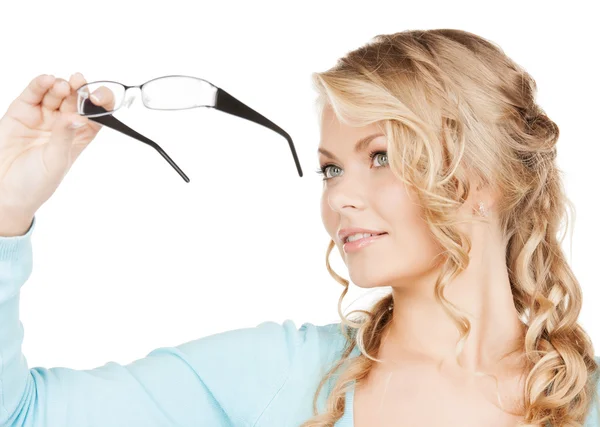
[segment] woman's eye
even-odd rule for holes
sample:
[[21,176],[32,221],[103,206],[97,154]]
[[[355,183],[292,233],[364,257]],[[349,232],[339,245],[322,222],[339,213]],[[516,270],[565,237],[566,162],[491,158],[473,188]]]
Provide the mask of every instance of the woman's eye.
[[327,171],[331,169],[339,171],[342,169],[337,166],[333,165],[324,165],[321,169],[316,172],[324,176],[324,180],[330,179],[331,178],[336,176],[329,176],[327,175]]
[[[324,165],[316,171],[318,174],[323,175],[323,180],[327,180],[335,177],[340,175],[334,175],[337,173],[341,172],[341,168],[335,165],[331,164]],[[383,167],[387,166],[388,159],[387,158],[387,151],[374,151],[369,154],[371,161],[376,157],[385,159],[381,162],[386,164],[376,167]],[[328,176],[327,172],[331,169],[333,171],[333,176]]]
[[374,152],[373,154],[372,152],[371,158],[375,158],[380,155],[381,155],[381,157],[385,158],[385,162],[386,164],[388,160],[387,157],[387,152]]

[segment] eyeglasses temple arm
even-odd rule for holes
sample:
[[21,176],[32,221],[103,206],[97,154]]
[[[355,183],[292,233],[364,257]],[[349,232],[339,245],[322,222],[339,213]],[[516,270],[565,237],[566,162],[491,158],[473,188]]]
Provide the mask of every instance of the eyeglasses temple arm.
[[289,134],[274,123],[262,115],[246,105],[222,89],[218,88],[214,108],[219,110],[254,122],[262,125],[276,132],[285,137],[291,150],[299,176],[302,177],[303,175],[300,163],[292,140]]
[[[191,181],[187,176],[158,144],[129,127],[117,119],[111,114],[103,116],[95,117],[89,117],[89,119],[118,131],[128,136],[138,140],[152,147],[161,154],[166,161],[175,169],[184,180],[184,181],[189,183]],[[97,109],[106,111],[103,107],[97,106],[93,106]]]

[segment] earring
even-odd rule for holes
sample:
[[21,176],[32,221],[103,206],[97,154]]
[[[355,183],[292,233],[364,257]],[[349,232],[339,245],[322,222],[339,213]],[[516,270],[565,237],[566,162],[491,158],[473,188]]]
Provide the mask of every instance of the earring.
[[489,216],[489,212],[488,211],[485,207],[484,203],[481,200],[478,204],[479,208],[478,209],[479,214],[484,217],[488,217]]

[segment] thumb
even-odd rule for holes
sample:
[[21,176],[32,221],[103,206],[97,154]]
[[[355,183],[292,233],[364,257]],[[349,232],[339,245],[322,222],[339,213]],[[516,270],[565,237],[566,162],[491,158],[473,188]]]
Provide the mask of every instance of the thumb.
[[53,125],[50,139],[44,150],[44,157],[47,168],[52,173],[59,172],[63,174],[67,172],[67,170],[71,163],[71,150],[74,137],[76,131],[72,125],[85,123],[84,119],[78,115],[74,114],[67,115],[63,114],[57,119]]

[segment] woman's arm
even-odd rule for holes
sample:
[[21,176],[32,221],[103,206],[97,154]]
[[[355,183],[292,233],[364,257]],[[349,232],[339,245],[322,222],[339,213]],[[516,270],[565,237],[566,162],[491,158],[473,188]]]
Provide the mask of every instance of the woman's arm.
[[[32,254],[31,235],[35,226],[35,217],[31,227],[24,236],[0,237],[0,426],[61,427],[108,426],[147,427],[188,426],[253,426],[261,418],[270,421],[262,425],[282,426],[294,416],[294,422],[309,414],[312,396],[310,390],[315,388],[319,378],[323,352],[329,350],[321,344],[324,330],[307,323],[298,329],[290,319],[283,323],[265,322],[255,327],[229,331],[198,339],[175,347],[155,349],[145,357],[124,366],[114,362],[89,370],[77,370],[61,367],[49,368],[35,367],[30,369],[22,352],[23,328],[19,318],[19,303],[20,289],[32,272]],[[289,379],[289,388],[284,387]]]

